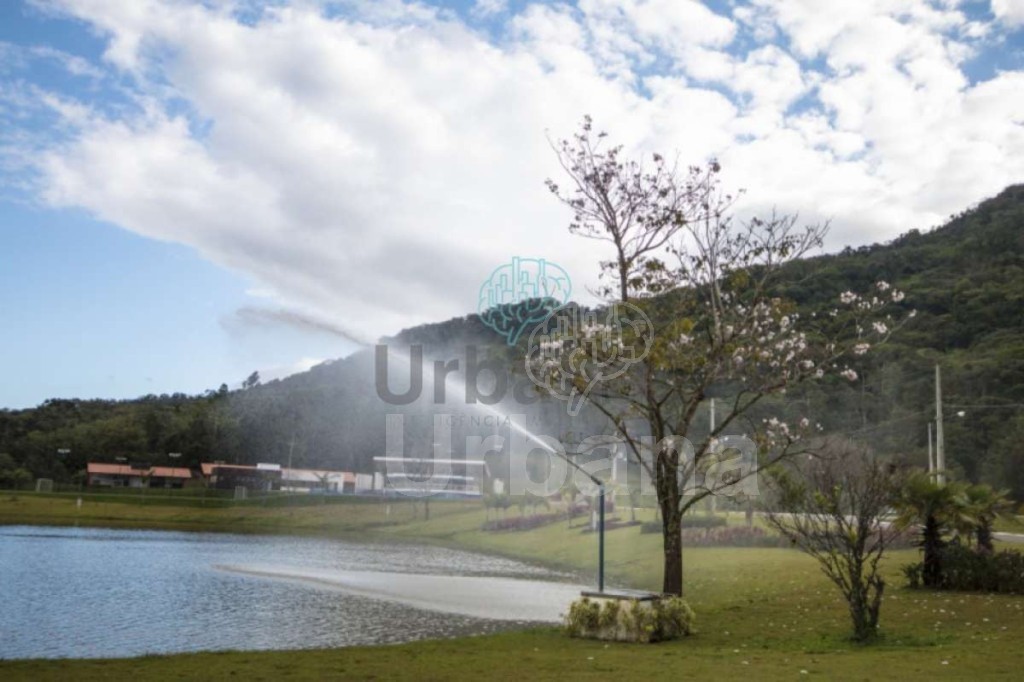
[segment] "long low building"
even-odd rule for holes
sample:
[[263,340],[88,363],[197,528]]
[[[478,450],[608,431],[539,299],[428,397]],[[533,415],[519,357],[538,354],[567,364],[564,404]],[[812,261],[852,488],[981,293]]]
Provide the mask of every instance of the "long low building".
[[357,474],[350,472],[316,469],[303,469],[283,467],[275,464],[240,465],[215,462],[201,464],[200,468],[203,476],[210,486],[223,489],[232,489],[238,487],[244,487],[250,490],[279,490],[287,492],[320,492],[343,493],[369,492],[373,490],[373,476],[368,474]]
[[92,486],[112,487],[155,488],[180,488],[193,477],[189,468],[179,467],[145,466],[128,464],[89,462],[87,466],[87,485]]

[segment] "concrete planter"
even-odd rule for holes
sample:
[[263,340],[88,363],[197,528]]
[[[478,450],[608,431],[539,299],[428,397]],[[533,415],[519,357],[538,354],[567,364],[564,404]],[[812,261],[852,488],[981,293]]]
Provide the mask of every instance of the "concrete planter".
[[647,643],[681,638],[693,632],[694,613],[682,598],[635,591],[606,591],[602,592],[584,592],[581,598],[571,604],[565,620],[568,635],[576,637],[612,641]]

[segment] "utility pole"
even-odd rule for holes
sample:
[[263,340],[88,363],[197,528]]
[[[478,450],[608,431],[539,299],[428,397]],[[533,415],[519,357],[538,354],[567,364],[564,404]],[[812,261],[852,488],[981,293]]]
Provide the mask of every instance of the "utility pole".
[[942,402],[941,379],[940,367],[936,363],[935,370],[936,417],[936,458],[937,480],[940,485],[944,485],[946,482],[945,472],[946,466],[945,459]]
[[935,469],[935,463],[933,457],[933,445],[932,426],[932,422],[929,421],[927,425],[928,433],[928,469],[929,473],[934,473]]

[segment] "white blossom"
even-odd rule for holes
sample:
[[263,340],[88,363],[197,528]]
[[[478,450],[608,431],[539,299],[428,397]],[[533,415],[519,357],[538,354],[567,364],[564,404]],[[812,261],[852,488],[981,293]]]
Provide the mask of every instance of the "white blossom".
[[888,330],[888,326],[883,322],[875,321],[872,326],[876,333],[881,334],[885,334]]
[[853,351],[855,355],[863,355],[868,352],[870,348],[870,344],[866,343],[859,343],[854,346]]
[[849,368],[845,368],[839,375],[843,377],[852,382],[857,380],[858,376],[855,370]]

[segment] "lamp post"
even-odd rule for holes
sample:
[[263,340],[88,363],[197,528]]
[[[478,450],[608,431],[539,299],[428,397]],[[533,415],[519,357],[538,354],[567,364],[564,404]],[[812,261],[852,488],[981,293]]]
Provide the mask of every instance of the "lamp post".
[[598,486],[598,503],[599,507],[598,516],[599,549],[598,550],[598,592],[603,594],[604,590],[605,536],[604,538],[605,524],[605,482],[595,476],[587,471],[567,457],[562,458],[570,465],[588,477],[592,482]]

